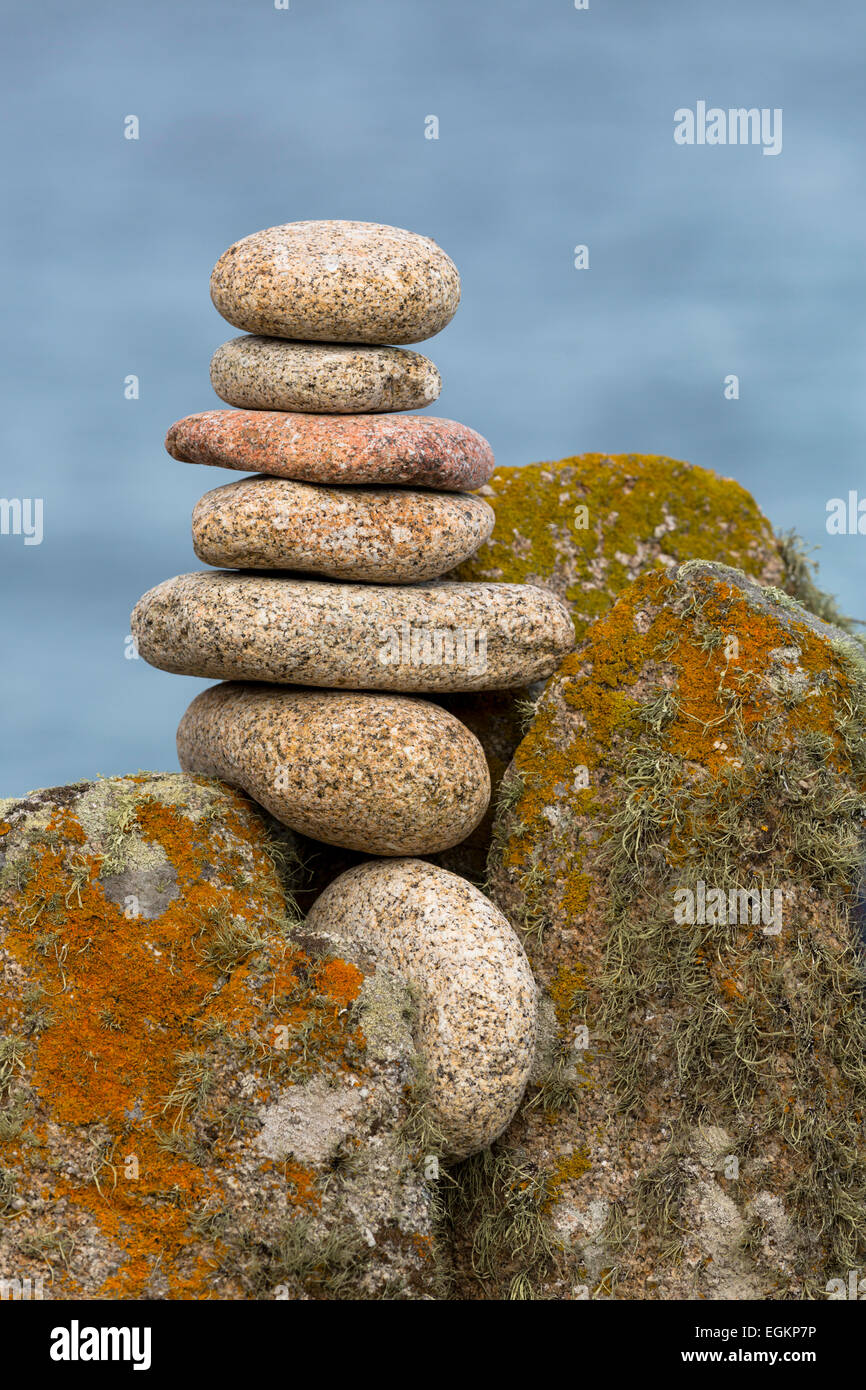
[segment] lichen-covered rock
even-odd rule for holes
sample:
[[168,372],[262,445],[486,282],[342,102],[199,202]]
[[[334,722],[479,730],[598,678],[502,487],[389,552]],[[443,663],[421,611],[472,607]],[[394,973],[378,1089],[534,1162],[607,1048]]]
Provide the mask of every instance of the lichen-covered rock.
[[362,964],[371,957],[411,985],[419,1007],[415,1030],[423,1066],[431,1124],[440,1131],[442,1152],[457,1159],[485,1148],[506,1128],[522,1096],[532,1066],[536,1037],[536,989],[526,956],[509,923],[489,899],[462,878],[421,860],[402,859],[388,862],[368,861],[339,876],[324,892],[308,914],[307,929],[332,941],[336,949]]
[[503,1151],[530,1168],[545,1205],[554,1258],[536,1271],[540,1294],[635,1299],[759,1299],[825,1297],[826,1282],[862,1265],[866,1254],[866,1032],[857,900],[866,799],[866,684],[858,646],[781,593],[726,567],[694,562],[636,579],[551,679],[506,778],[506,797],[491,853],[491,894],[522,933],[552,1021],[543,1078],[502,1141]]
[[432,239],[400,228],[380,224],[341,220],[293,222],[256,232],[233,244],[219,259],[211,275],[211,296],[216,309],[231,323],[245,331],[283,338],[341,343],[405,344],[421,341],[439,332],[452,318],[460,302],[460,278],[455,264]]
[[152,665],[176,673],[222,680],[259,681],[337,689],[419,692],[508,689],[550,674],[575,642],[567,611],[555,597],[530,585],[430,583],[407,586],[333,583],[280,576],[208,570],[179,576],[158,585],[140,599],[130,620],[140,655]]
[[684,462],[654,456],[586,454],[557,462],[497,469],[482,493],[497,514],[492,538],[454,572],[458,579],[532,583],[548,589],[568,604],[580,639],[591,621],[607,610],[624,587],[641,573],[697,558],[737,566],[764,584],[779,584],[784,574],[771,528],[748,493],[736,481]]
[[178,761],[185,771],[219,777],[242,788],[285,826],[325,843],[387,856],[431,853],[451,847],[471,832],[487,809],[491,789],[484,756],[476,739],[458,720],[434,704],[397,695],[289,690],[263,684],[228,683],[205,690],[190,704],[177,731]]
[[[528,583],[548,589],[567,604],[580,641],[589,623],[608,609],[625,586],[646,570],[667,568],[694,558],[736,565],[764,584],[782,584],[784,568],[769,524],[749,494],[736,482],[687,463],[656,456],[588,454],[550,463],[498,468],[480,493],[495,510],[495,526],[490,539],[447,577],[464,581],[498,581]],[[519,691],[498,701],[483,695],[464,699],[461,715],[479,738],[488,756],[495,804],[501,769],[513,755],[528,701],[538,692]],[[483,849],[483,829],[474,836]]]
[[322,487],[274,477],[259,476],[241,479],[206,493],[195,506],[192,521],[193,543],[197,556],[207,564],[229,568],[301,571],[338,579],[379,583],[414,583],[439,576],[479,546],[489,535],[494,522],[493,512],[483,500],[472,495],[392,488],[348,488]]
[[433,362],[420,354],[398,348],[290,341],[243,334],[220,346],[211,360],[210,375],[214,392],[231,405],[246,409],[323,413],[368,413],[421,409],[436,400],[441,390],[441,377]]
[[408,1136],[419,1061],[409,1024],[415,1005],[395,971],[349,961],[291,921],[266,822],[242,795],[205,779],[143,774],[39,792],[0,805],[0,1209],[0,1275],[47,1299],[437,1298],[439,1286],[430,1190]]

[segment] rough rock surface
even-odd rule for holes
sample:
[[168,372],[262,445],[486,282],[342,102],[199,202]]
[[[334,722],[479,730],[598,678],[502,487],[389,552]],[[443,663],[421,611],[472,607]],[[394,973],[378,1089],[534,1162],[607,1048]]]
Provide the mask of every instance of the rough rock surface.
[[320,574],[333,578],[371,582],[413,583],[436,577],[470,554],[489,536],[494,520],[492,509],[481,499],[470,495],[381,488],[324,488],[280,478],[261,476],[236,481],[208,492],[195,506],[191,523],[196,556],[208,564],[233,568],[292,570]]
[[483,749],[491,781],[491,800],[487,811],[478,825],[463,842],[437,855],[435,860],[440,866],[466,877],[478,886],[483,886],[487,879],[487,863],[502,781],[516,749],[531,723],[534,702],[544,685],[540,682],[530,687],[500,691],[443,693],[435,696],[435,702],[459,719],[477,738]]
[[210,377],[214,392],[230,405],[248,409],[324,413],[364,413],[422,409],[437,399],[442,387],[441,377],[433,362],[420,354],[392,347],[373,347],[297,342],[242,334],[219,347],[211,360]]
[[[551,463],[497,469],[482,494],[495,510],[496,522],[491,538],[447,577],[459,580],[531,583],[555,593],[571,610],[578,641],[590,622],[609,608],[623,588],[641,573],[692,559],[705,559],[735,565],[767,585],[783,583],[783,567],[770,525],[748,493],[736,482],[687,463],[656,456],[587,454]],[[488,753],[495,803],[502,771],[515,751],[534,691],[525,690],[500,699],[482,695],[465,698],[458,716],[468,722]],[[482,829],[475,833],[479,851],[484,849]]]
[[226,684],[203,691],[186,711],[178,730],[178,754],[183,770],[216,776],[241,787],[286,826],[324,842],[388,856],[429,853],[449,847],[468,835],[487,809],[491,789],[484,756],[476,738],[447,712],[425,701],[392,695],[288,690],[268,685]]
[[131,617],[140,655],[151,664],[176,673],[216,679],[257,680],[340,689],[409,691],[498,690],[525,684],[550,674],[575,641],[567,610],[551,595],[529,585],[435,583],[409,586],[345,584],[209,570],[168,579],[141,598]]
[[656,456],[588,454],[556,462],[497,469],[483,493],[497,514],[495,528],[490,540],[456,570],[455,579],[532,583],[550,590],[570,606],[579,639],[590,622],[609,608],[623,588],[641,573],[692,559],[714,560],[741,568],[764,584],[780,584],[784,572],[770,525],[747,492],[735,481],[687,463]]
[[514,1114],[530,1073],[536,1042],[536,988],[523,948],[505,917],[482,893],[458,876],[418,859],[365,862],[340,876],[325,891],[308,914],[306,929],[333,942],[336,949],[362,964],[369,956],[410,984],[419,1012],[415,1026],[432,1125],[441,1133],[441,1152],[458,1159],[486,1147],[503,1131]]
[[173,425],[166,436],[166,450],[177,460],[326,484],[408,484],[454,491],[473,490],[487,481],[494,469],[494,458],[489,443],[475,431],[457,422],[432,416],[400,415],[315,415],[274,411],[218,410],[188,416]]
[[511,769],[491,855],[491,894],[522,933],[554,1024],[541,1083],[502,1140],[502,1152],[533,1172],[552,1242],[551,1259],[540,1259],[534,1277],[541,1296],[641,1299],[825,1298],[827,1281],[862,1265],[866,1251],[866,1033],[857,909],[866,795],[866,690],[861,649],[776,589],[763,589],[735,569],[693,562],[639,578],[593,626],[549,683]]
[[237,241],[220,258],[211,275],[211,296],[216,308],[231,324],[248,332],[283,338],[340,343],[406,344],[421,341],[442,330],[456,313],[460,298],[460,277],[453,262],[432,239],[402,229],[373,223],[336,220],[296,222],[266,229]]
[[407,1135],[419,1062],[410,1027],[414,1005],[408,988],[388,967],[361,967],[303,932],[290,918],[265,821],[242,795],[205,779],[141,774],[34,793],[23,801],[0,801],[0,1244],[0,1277],[46,1299],[324,1299],[440,1296],[431,1191]]

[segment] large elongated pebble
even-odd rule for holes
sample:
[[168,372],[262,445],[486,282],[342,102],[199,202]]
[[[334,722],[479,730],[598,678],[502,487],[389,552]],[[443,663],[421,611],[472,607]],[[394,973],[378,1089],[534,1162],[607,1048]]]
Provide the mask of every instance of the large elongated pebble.
[[197,556],[208,564],[232,568],[297,570],[343,579],[382,582],[415,582],[441,575],[474,552],[489,537],[495,519],[492,509],[483,499],[470,495],[377,488],[328,488],[272,477],[244,478],[206,493],[195,507],[192,520],[193,543]]
[[218,410],[188,416],[171,426],[165,441],[169,454],[182,461],[327,484],[411,484],[458,491],[475,489],[490,479],[496,463],[488,441],[467,426],[439,417],[410,415],[318,415],[289,412]]
[[244,334],[223,344],[214,354],[210,366],[211,383],[216,394],[231,405],[251,409],[324,413],[369,413],[419,409],[433,402],[440,394],[442,382],[438,370],[429,359],[417,353],[393,347],[305,343]]
[[433,240],[402,229],[373,223],[346,221],[308,221],[281,225],[252,234],[232,245],[219,259],[211,275],[211,297],[216,308],[230,323],[248,332],[283,338],[341,343],[405,344],[421,341],[439,332],[452,318],[460,301],[460,278],[454,263]]
[[327,843],[386,856],[433,853],[463,840],[482,818],[490,797],[489,774],[480,743],[456,718],[429,702],[391,695],[287,690],[279,687],[233,683],[205,689],[191,704],[179,725],[177,740],[179,760],[184,771],[217,777],[238,786],[290,828]]
[[257,680],[337,689],[419,691],[503,689],[529,684],[550,674],[574,645],[573,625],[563,604],[548,592],[529,585],[438,583],[410,586],[359,585],[219,571],[190,573],[164,582],[142,596],[131,617],[139,654],[152,664],[170,672],[223,680]]
[[419,1007],[413,1031],[425,1066],[429,1105],[443,1137],[445,1152],[460,1158],[488,1146],[506,1127],[516,1111],[530,1073],[536,1038],[536,986],[522,946],[504,915],[472,884],[452,873],[414,858],[393,862],[366,862],[337,877],[316,901],[307,919],[306,931],[339,943],[340,951],[393,972],[410,984]]

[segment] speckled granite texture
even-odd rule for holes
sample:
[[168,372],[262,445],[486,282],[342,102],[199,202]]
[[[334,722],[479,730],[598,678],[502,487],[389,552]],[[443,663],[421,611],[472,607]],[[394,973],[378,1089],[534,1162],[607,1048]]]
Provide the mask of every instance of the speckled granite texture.
[[430,416],[400,415],[317,415],[287,412],[220,410],[187,416],[173,425],[166,436],[167,452],[182,461],[319,483],[363,484],[367,483],[414,484],[445,490],[471,490],[485,484],[496,466],[490,445],[477,432],[457,422]]
[[506,918],[481,892],[459,876],[419,860],[400,859],[395,862],[366,862],[341,875],[321,894],[307,918],[307,930],[334,942],[351,959],[354,953],[396,973],[413,988],[419,1009],[413,1032],[424,1064],[428,1103],[448,1154],[459,1159],[488,1146],[508,1125],[520,1100],[532,1067],[536,1032],[536,986],[522,946]]
[[310,221],[291,223],[259,231],[235,243],[220,258],[211,275],[211,296],[216,309],[233,325],[248,332],[283,338],[341,343],[407,344],[422,341],[441,331],[453,317],[460,300],[460,277],[452,260],[430,239],[399,228],[355,221]]
[[480,498],[469,495],[368,487],[346,488],[323,487],[273,477],[244,478],[208,492],[195,506],[192,521],[193,546],[200,560],[219,567],[301,571],[341,579],[380,582],[415,582],[439,576],[474,552],[490,535],[495,517],[492,508]]
[[443,381],[431,360],[417,353],[393,347],[305,343],[244,334],[223,344],[215,353],[210,364],[211,383],[216,394],[233,406],[252,409],[322,413],[369,413],[420,409],[438,399]]
[[470,833],[486,811],[491,788],[483,750],[473,735],[449,713],[427,702],[394,695],[287,690],[273,686],[232,683],[206,689],[191,704],[178,727],[178,757],[184,771],[215,776],[240,787],[288,827],[326,843],[386,856],[432,853],[453,846]]
[[258,680],[329,688],[425,691],[503,689],[527,684],[551,674],[575,643],[568,610],[553,595],[532,586],[443,582],[412,586],[359,585],[210,570],[166,580],[141,598],[131,617],[140,655],[151,664],[176,673],[221,680]]

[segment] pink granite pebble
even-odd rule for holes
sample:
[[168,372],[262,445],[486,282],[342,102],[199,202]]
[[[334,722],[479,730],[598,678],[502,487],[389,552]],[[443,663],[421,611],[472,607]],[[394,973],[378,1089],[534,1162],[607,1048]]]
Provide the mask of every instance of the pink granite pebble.
[[381,483],[414,484],[452,491],[473,490],[486,483],[494,471],[494,456],[488,441],[469,427],[447,419],[420,415],[321,415],[270,411],[216,410],[185,417],[170,428],[165,442],[169,454],[182,461],[319,483]]

